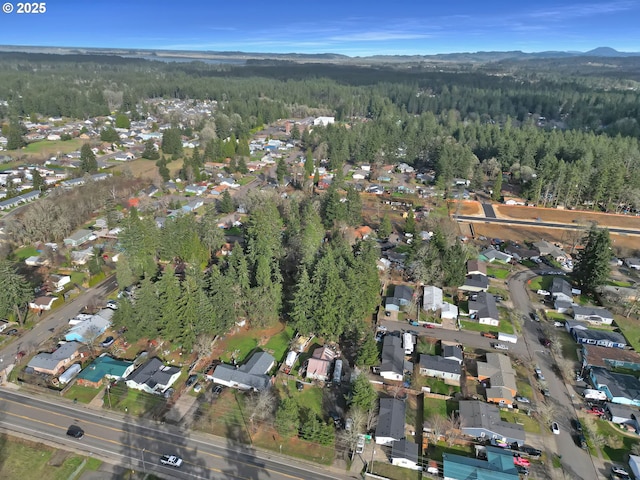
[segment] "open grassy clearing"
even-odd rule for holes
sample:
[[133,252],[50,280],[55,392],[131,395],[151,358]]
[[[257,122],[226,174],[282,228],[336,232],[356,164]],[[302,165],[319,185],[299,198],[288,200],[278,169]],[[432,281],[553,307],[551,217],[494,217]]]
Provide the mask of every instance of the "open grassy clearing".
[[[36,443],[3,435],[0,438],[0,478],[10,479],[33,480],[51,479],[56,480],[68,480],[79,467],[85,459],[84,457]],[[102,462],[91,457],[84,465],[82,472],[98,470]],[[76,479],[82,477],[81,473]]]
[[487,267],[487,275],[492,276],[498,279],[505,279],[509,276],[510,272],[511,271],[507,268],[502,268],[495,266],[490,266],[492,267]]
[[372,468],[372,473],[381,477],[393,480],[418,480],[422,478],[422,473],[420,472],[397,466],[386,463],[374,461]]
[[99,388],[94,388],[77,385],[73,385],[65,392],[64,397],[70,399],[76,399],[80,403],[87,404],[91,402],[96,396],[100,390]]
[[598,420],[596,423],[598,433],[605,437],[604,445],[600,446],[603,456],[607,459],[613,462],[623,463],[627,461],[629,453],[633,446],[640,443],[637,436],[627,433],[610,422],[603,420]]

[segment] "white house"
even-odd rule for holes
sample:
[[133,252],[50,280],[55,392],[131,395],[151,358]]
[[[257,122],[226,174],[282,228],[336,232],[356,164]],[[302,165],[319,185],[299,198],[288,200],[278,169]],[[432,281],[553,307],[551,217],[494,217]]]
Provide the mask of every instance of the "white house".
[[434,312],[441,308],[443,304],[443,290],[435,286],[425,286],[423,294],[423,310],[429,310]]
[[594,307],[586,307],[575,305],[573,309],[574,320],[579,321],[586,321],[592,323],[606,325],[611,325],[613,322],[613,314],[606,309]]
[[422,468],[419,464],[418,453],[419,449],[416,443],[407,441],[406,438],[398,441],[393,441],[391,456],[391,463],[393,465],[414,470],[421,470]]
[[130,388],[147,392],[153,394],[160,394],[165,392],[179,377],[182,371],[177,367],[166,366],[156,357],[150,359],[143,365],[139,367],[126,377],[126,385]]
[[327,126],[327,125],[335,123],[335,117],[334,117],[321,116],[314,119],[313,124],[315,126]]
[[459,310],[457,306],[447,302],[443,302],[440,312],[440,318],[443,319],[454,319],[454,320],[458,318]]
[[445,358],[441,356],[427,355],[420,355],[419,366],[419,370],[420,374],[430,377],[439,378],[445,381],[446,384],[459,385],[462,372],[461,364],[457,360]]

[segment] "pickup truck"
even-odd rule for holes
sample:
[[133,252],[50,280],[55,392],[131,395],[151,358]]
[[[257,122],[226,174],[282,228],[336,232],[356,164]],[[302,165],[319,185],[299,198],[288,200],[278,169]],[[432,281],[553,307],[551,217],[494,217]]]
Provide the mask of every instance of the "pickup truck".
[[499,338],[498,337],[497,335],[491,332],[482,332],[481,335],[482,336],[486,338],[495,339]]

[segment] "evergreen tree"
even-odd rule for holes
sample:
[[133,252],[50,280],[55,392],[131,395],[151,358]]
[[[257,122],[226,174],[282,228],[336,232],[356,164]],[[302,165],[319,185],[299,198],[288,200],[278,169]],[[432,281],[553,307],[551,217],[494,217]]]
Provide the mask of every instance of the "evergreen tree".
[[6,132],[7,143],[6,148],[9,150],[15,150],[24,147],[26,143],[23,137],[23,127],[19,122],[15,121],[11,121],[8,128]]
[[502,189],[502,183],[503,181],[501,172],[499,172],[494,181],[492,189],[492,193],[491,197],[494,201],[498,201],[501,199],[502,195],[501,191]]
[[34,191],[37,190],[43,190],[46,186],[46,184],[38,169],[33,169],[32,172],[32,182]]
[[287,438],[291,437],[297,434],[299,426],[299,408],[297,403],[293,398],[286,396],[281,400],[276,412],[275,423],[275,428],[280,436]]
[[242,174],[244,175],[248,173],[249,172],[246,161],[244,156],[238,159],[237,164],[237,171]]
[[115,127],[118,128],[125,129],[129,129],[130,127],[130,121],[127,115],[122,113],[120,113],[116,115],[115,123]]
[[158,171],[164,182],[168,182],[170,179],[170,172],[167,166],[167,161],[165,157],[164,156],[156,163],[158,167]]
[[[315,168],[313,156],[311,149],[307,149],[305,157],[304,168],[307,177],[311,177],[313,175]],[[318,183],[316,182],[314,181],[314,183]]]
[[145,143],[145,147],[142,154],[142,158],[153,160],[156,160],[160,158],[160,154],[156,148],[154,140],[150,137]]
[[97,172],[98,166],[96,157],[88,143],[85,143],[81,148],[80,163],[81,161],[80,168],[82,172],[93,173]]
[[227,214],[234,212],[235,208],[233,200],[228,190],[224,190],[218,203],[218,210],[220,213]]
[[118,132],[113,128],[113,127],[110,126],[103,128],[100,133],[100,139],[105,142],[114,143],[119,141],[120,139]]
[[352,390],[347,402],[351,408],[358,408],[364,411],[369,411],[374,407],[377,400],[377,394],[366,375],[360,373],[356,378],[352,385]]
[[290,303],[289,319],[291,324],[296,331],[303,335],[307,335],[314,332],[314,294],[312,285],[306,268],[303,266],[300,272],[299,277],[296,283],[292,299]]
[[181,131],[176,128],[170,128],[163,131],[162,144],[162,151],[166,154],[171,155],[177,157],[181,156],[183,152]]
[[379,356],[378,343],[371,332],[367,332],[363,341],[359,349],[356,362],[358,366],[364,367],[368,368],[379,363]]
[[20,274],[17,271],[9,261],[5,260],[0,261],[0,317],[6,318],[11,316],[22,325],[24,323],[26,311],[28,304],[33,298],[33,291],[26,279]]
[[183,327],[180,321],[180,309],[183,298],[183,293],[179,278],[176,275],[175,270],[172,265],[167,265],[156,284],[159,298],[159,318],[158,324],[163,338],[173,341],[179,338]]
[[594,225],[590,230],[588,234],[583,241],[586,247],[578,252],[574,269],[573,274],[576,279],[582,288],[589,292],[594,292],[597,287],[606,283],[609,277],[610,271],[610,263],[612,256],[611,241],[608,229],[603,228],[599,228]]
[[352,226],[356,226],[361,225],[362,221],[362,201],[359,193],[355,189],[351,184],[347,189],[346,206],[346,220],[348,224]]
[[277,164],[276,171],[276,175],[278,183],[282,185],[284,177],[287,173],[287,166],[283,158],[279,158]]
[[217,213],[215,209],[209,206],[202,217],[198,227],[200,237],[204,246],[208,249],[209,255],[209,259],[211,259],[214,253],[221,248],[225,241],[223,230],[218,227],[218,222]]
[[135,315],[135,321],[139,324],[136,329],[144,336],[150,339],[157,338],[159,331],[159,321],[161,317],[160,305],[158,291],[156,284],[149,276],[145,276],[141,281],[139,286],[136,290],[134,307]]
[[345,205],[341,201],[341,197],[336,186],[332,183],[322,200],[322,217],[326,227],[331,228],[336,222],[341,221],[345,218]]
[[405,220],[404,232],[413,235],[417,234],[416,233],[416,224],[413,209],[409,209],[407,216]]
[[392,225],[388,215],[385,214],[382,219],[379,227],[378,228],[378,237],[381,239],[387,239],[391,235],[392,231]]

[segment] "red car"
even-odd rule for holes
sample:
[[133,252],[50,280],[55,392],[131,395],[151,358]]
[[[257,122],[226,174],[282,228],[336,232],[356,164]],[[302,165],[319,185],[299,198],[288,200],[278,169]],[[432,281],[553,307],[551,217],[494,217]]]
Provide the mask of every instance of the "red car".
[[436,327],[434,325],[429,323],[425,323],[424,326],[424,328],[430,328],[432,329]]
[[524,467],[528,467],[530,466],[530,462],[529,460],[519,456],[514,456],[514,464],[518,466]]
[[587,413],[593,414],[599,416],[601,416],[605,414],[604,408],[596,406],[593,406],[587,410]]

